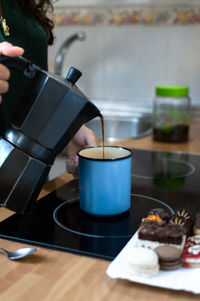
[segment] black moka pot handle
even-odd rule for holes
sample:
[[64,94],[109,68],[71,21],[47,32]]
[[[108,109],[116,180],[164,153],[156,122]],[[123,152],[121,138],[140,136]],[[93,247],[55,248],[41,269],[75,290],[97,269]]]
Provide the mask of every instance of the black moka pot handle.
[[40,67],[34,64],[30,61],[26,59],[21,56],[17,57],[10,57],[2,55],[0,55],[0,63],[4,65],[10,69],[15,69],[19,71],[27,77],[29,78],[33,78],[35,75],[36,71],[40,71],[41,69]]

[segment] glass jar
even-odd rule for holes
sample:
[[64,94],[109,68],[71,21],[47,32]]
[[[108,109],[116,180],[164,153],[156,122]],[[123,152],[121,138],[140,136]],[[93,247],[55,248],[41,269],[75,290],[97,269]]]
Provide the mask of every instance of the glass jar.
[[155,89],[155,96],[153,104],[153,138],[155,141],[166,142],[183,142],[188,140],[189,131],[190,115],[190,107],[189,88],[186,86],[157,86]]

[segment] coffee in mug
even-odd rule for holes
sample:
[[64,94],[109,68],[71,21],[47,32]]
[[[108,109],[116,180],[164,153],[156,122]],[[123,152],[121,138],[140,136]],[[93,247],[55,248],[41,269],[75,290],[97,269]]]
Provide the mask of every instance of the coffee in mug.
[[127,148],[116,146],[104,146],[104,153],[101,145],[97,147],[89,147],[79,151],[78,153],[79,161],[79,181],[80,203],[80,208],[87,213],[100,216],[107,216],[120,214],[129,210],[131,202],[131,178],[132,156],[132,151]]

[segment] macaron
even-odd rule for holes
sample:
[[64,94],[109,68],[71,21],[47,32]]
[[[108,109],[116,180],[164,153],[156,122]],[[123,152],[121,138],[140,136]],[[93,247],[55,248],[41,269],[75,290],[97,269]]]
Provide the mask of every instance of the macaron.
[[167,245],[169,246],[164,245],[166,246],[159,246],[154,249],[154,250],[158,256],[159,260],[160,269],[163,270],[174,270],[179,268],[182,264],[182,260],[181,255],[182,257],[182,251],[179,249],[173,246]]
[[150,275],[154,275],[158,273],[159,270],[158,257],[157,255],[153,250],[141,247],[133,247],[131,251],[131,255],[129,256],[129,260],[128,260],[130,267],[132,271],[138,274]]

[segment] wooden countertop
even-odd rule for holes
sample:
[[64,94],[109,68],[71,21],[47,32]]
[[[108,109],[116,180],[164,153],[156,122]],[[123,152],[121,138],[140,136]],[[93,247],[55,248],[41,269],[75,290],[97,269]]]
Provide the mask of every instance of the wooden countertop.
[[[57,301],[65,300],[74,301],[107,301],[152,300],[152,301],[159,300],[165,301],[176,300],[199,300],[200,296],[182,291],[175,291],[142,285],[124,280],[114,280],[109,278],[105,272],[110,262],[104,260],[96,259],[84,256],[74,255],[70,253],[51,250],[37,247],[37,252],[24,259],[17,261],[10,261],[4,256],[0,254],[0,300],[5,301],[36,301],[48,301],[52,300]],[[176,151],[192,153],[200,153],[200,119],[194,118],[191,125],[190,134],[190,138],[187,143],[173,144],[153,142],[150,134],[150,136],[132,140],[120,141],[115,144],[133,148],[172,151]],[[40,198],[72,179],[72,175],[64,174],[56,179],[46,184],[41,192]],[[23,247],[28,245],[6,240],[0,238],[0,247],[12,250]],[[0,222],[12,214],[11,211],[1,208],[0,211]]]

